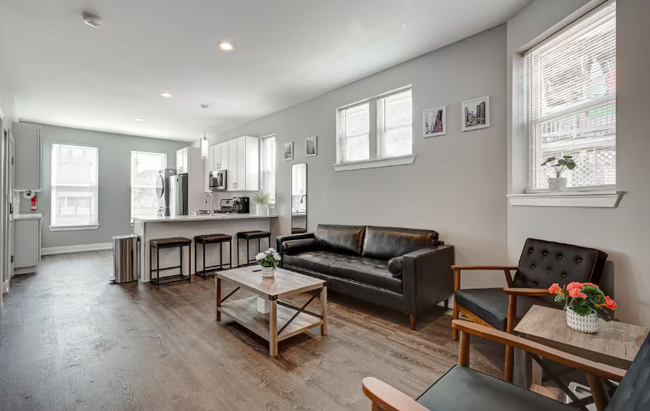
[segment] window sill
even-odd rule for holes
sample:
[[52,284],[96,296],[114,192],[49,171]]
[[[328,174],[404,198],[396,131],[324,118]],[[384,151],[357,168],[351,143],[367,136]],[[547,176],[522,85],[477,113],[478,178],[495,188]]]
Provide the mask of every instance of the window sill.
[[334,164],[335,171],[346,171],[362,169],[385,167],[413,164],[416,155],[406,155],[408,156],[392,157],[393,158],[375,159],[355,162]]
[[614,208],[618,207],[620,200],[624,193],[621,191],[595,191],[591,192],[537,193],[531,194],[511,194],[507,195],[511,205],[516,206],[555,207],[570,207],[593,208]]
[[98,229],[100,225],[98,224],[90,224],[86,225],[64,226],[49,226],[49,230],[52,231],[70,231],[89,230]]

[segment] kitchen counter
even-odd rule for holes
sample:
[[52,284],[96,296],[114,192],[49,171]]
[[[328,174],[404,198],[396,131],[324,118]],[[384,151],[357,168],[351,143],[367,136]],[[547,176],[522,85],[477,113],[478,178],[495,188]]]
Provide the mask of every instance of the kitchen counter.
[[42,219],[44,214],[40,213],[31,213],[29,214],[15,214],[13,217],[14,220],[25,220],[38,219]]
[[209,221],[221,221],[219,220],[227,221],[238,220],[253,219],[276,218],[279,216],[275,214],[267,215],[243,214],[238,214],[235,213],[231,214],[214,214],[213,216],[207,215],[183,216],[152,217],[142,218],[134,217],[134,221],[145,223],[154,223],[152,222],[161,223],[165,222],[168,223],[178,222]]

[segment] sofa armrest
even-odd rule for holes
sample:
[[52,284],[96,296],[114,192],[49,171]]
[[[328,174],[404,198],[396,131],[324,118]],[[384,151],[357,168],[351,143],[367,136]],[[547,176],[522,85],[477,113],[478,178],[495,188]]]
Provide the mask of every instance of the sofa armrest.
[[293,255],[308,251],[315,250],[319,248],[319,244],[315,238],[308,238],[304,239],[295,239],[282,242],[281,255]]
[[431,307],[453,295],[454,277],[451,267],[455,260],[455,251],[453,246],[445,245],[421,249],[407,254],[403,256],[402,280],[405,312],[411,314],[415,314],[424,309]]
[[[301,234],[296,234],[281,236],[276,237],[276,248],[279,253],[282,257],[283,254],[282,250],[283,246],[283,243],[288,241],[306,239],[314,239],[315,237],[314,233],[299,233]],[[281,268],[283,265],[283,258],[280,263]]]

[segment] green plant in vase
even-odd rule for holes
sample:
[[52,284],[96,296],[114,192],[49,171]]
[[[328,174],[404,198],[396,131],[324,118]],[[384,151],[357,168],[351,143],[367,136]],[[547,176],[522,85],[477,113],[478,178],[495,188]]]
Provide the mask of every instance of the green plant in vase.
[[549,158],[540,165],[546,167],[552,171],[555,176],[556,177],[548,179],[549,189],[552,192],[562,192],[566,191],[567,179],[562,177],[562,174],[567,170],[574,170],[577,166],[572,156],[568,156],[556,157],[554,156]]

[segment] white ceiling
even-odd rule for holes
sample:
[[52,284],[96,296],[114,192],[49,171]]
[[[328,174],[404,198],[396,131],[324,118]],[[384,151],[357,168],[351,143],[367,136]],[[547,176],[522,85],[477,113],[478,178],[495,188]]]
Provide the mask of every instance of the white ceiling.
[[[9,75],[20,120],[87,129],[187,141],[202,136],[203,120],[200,104],[208,103],[208,130],[214,132],[231,128],[313,97],[502,23],[527,4],[529,0],[141,0],[0,0],[0,49]],[[101,28],[93,29],[83,24],[80,15],[85,8],[98,13],[104,22]],[[231,40],[237,48],[233,53],[219,52],[216,45],[219,40]],[[163,91],[170,91],[174,97],[166,100],[158,95]],[[144,118],[142,124],[131,120],[135,117]]]

